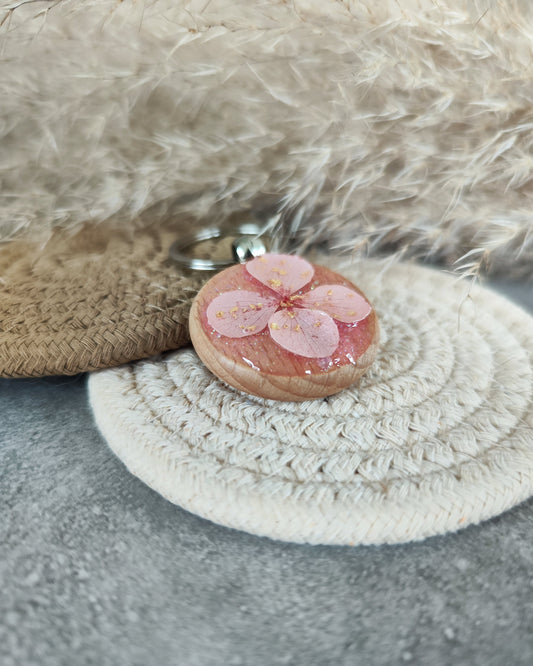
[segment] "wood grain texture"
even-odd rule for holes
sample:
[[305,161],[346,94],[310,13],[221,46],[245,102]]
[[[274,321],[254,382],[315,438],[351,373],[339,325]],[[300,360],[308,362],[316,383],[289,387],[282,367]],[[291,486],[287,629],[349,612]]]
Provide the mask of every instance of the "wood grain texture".
[[[341,339],[338,350],[334,356],[325,359],[305,358],[282,349],[272,340],[268,328],[245,338],[234,339],[219,335],[207,322],[206,311],[209,304],[218,294],[235,289],[253,289],[261,296],[269,295],[269,289],[247,274],[243,265],[229,268],[215,276],[200,291],[194,301],[190,312],[189,329],[192,342],[198,355],[205,365],[221,380],[240,391],[268,399],[298,401],[325,397],[338,392],[354,383],[364,374],[375,358],[379,341],[379,326],[374,309],[367,318],[355,327],[337,321]],[[315,279],[321,284],[341,284],[361,293],[356,287],[339,275],[323,267],[315,266]],[[308,285],[299,291],[303,294],[310,289]]]

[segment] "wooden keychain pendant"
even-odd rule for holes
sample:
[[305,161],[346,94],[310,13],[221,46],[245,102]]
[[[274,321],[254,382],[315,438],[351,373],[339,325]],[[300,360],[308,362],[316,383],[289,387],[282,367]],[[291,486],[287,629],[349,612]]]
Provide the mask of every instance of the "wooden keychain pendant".
[[300,257],[282,254],[264,254],[245,263],[234,265],[217,274],[204,285],[193,302],[189,320],[190,336],[197,354],[211,372],[229,385],[246,393],[269,399],[299,401],[332,395],[353,384],[364,374],[376,356],[379,338],[379,325],[374,309],[361,291],[340,275],[322,266],[312,264]]

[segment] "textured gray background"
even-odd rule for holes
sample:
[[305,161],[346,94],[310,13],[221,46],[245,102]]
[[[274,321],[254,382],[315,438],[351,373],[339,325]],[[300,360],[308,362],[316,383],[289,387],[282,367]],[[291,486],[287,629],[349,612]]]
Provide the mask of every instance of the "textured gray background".
[[[85,376],[36,380],[0,380],[0,665],[94,665],[259,666],[319,666],[419,664],[504,666],[533,664],[533,500],[487,523],[423,542],[391,547],[313,547],[274,542],[217,526],[173,506],[128,473],[96,431],[87,401]],[[533,311],[532,287],[498,284],[500,288]]]

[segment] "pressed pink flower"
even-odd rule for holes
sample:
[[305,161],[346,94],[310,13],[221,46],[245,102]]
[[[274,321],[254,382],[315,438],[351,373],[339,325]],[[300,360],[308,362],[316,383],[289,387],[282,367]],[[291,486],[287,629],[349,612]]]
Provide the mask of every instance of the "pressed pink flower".
[[267,254],[244,264],[248,273],[272,291],[271,295],[265,296],[253,291],[237,289],[220,294],[209,305],[206,312],[209,325],[222,335],[232,338],[241,338],[259,333],[268,326],[271,337],[281,347],[300,356],[315,358],[331,356],[339,345],[339,329],[335,322],[356,323],[366,318],[371,313],[371,307],[365,299],[356,292],[342,285],[332,284],[321,285],[303,294],[296,293],[313,279],[314,267],[303,258],[287,255]]

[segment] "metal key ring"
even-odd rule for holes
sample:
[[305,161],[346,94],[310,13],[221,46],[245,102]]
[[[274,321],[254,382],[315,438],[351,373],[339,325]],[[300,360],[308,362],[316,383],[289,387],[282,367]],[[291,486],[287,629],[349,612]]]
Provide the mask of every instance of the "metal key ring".
[[[268,251],[269,237],[264,234],[264,227],[254,223],[245,223],[230,228],[214,227],[205,228],[177,240],[169,247],[169,258],[184,268],[200,271],[216,271],[221,270],[237,263],[241,263],[255,257],[260,256]],[[204,259],[191,256],[190,251],[199,243],[220,238],[235,238],[232,243],[232,257],[225,259]]]

